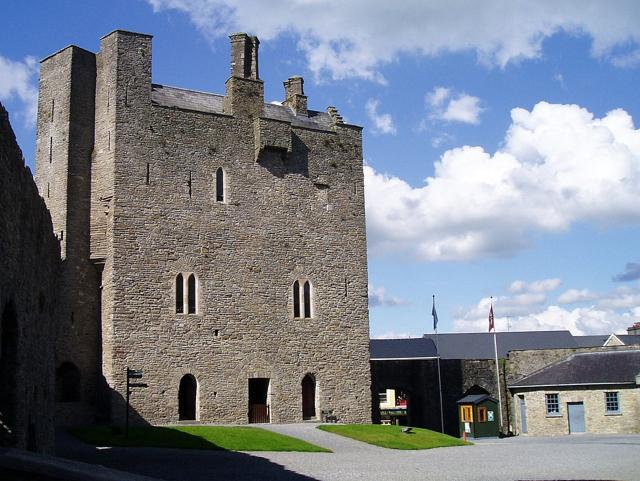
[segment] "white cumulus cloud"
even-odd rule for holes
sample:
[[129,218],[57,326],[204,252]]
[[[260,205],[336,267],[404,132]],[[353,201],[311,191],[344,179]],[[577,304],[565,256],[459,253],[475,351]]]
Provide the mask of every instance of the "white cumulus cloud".
[[476,125],[480,122],[479,117],[482,111],[479,98],[463,93],[453,94],[452,89],[444,87],[435,87],[432,91],[426,94],[425,99],[429,113],[429,118],[449,122],[458,122]]
[[511,283],[508,290],[513,293],[541,293],[555,290],[561,283],[561,279],[554,278],[550,279],[539,280],[528,283],[521,280],[517,280]]
[[213,41],[235,31],[249,31],[266,40],[282,35],[294,35],[298,40],[298,47],[305,53],[310,69],[318,76],[326,72],[335,79],[359,77],[376,81],[384,81],[379,69],[403,53],[432,56],[447,52],[475,52],[480,62],[490,65],[504,66],[510,62],[541,57],[545,39],[561,31],[590,38],[592,54],[598,58],[609,58],[621,65],[635,64],[640,36],[640,9],[636,0],[618,0],[615,5],[599,0],[539,0],[533,5],[527,2],[508,0],[490,0],[479,2],[460,0],[408,0],[392,3],[381,0],[327,0],[323,1],[291,0],[147,0],[156,12],[173,10],[185,13],[200,32]]
[[511,123],[501,148],[492,154],[480,147],[464,146],[446,151],[436,163],[434,176],[426,179],[424,185],[415,187],[397,177],[378,172],[371,166],[365,166],[365,187],[369,246],[372,254],[399,252],[424,260],[462,260],[511,255],[528,246],[533,231],[552,232],[566,231],[576,222],[594,222],[600,225],[640,223],[640,135],[630,115],[621,109],[611,111],[600,119],[579,106],[540,102],[530,111],[520,108],[511,110]]
[[377,133],[388,134],[396,134],[397,131],[391,115],[387,113],[378,113],[379,100],[373,99],[369,99],[366,103],[365,107],[368,117],[373,123],[373,131]]
[[395,296],[388,296],[384,287],[382,286],[377,287],[371,284],[368,284],[368,293],[369,305],[370,307],[385,306],[391,306],[389,307],[398,306],[404,304],[403,300]]
[[9,59],[0,55],[0,100],[4,102],[16,99],[20,101],[23,105],[23,109],[17,114],[24,119],[26,124],[30,126],[34,126],[37,115],[37,101],[38,97],[37,84],[38,63],[36,59],[30,56],[21,61],[17,61]]
[[455,314],[453,323],[455,332],[480,332],[488,330],[488,315],[490,302],[493,301],[496,331],[568,330],[576,335],[622,333],[626,333],[626,328],[632,324],[640,312],[640,285],[634,288],[621,288],[610,294],[600,294],[585,290],[569,289],[558,298],[558,303],[586,302],[590,300],[599,300],[595,305],[567,309],[557,305],[547,305],[544,293],[530,294],[502,295],[492,299],[483,297],[475,306],[467,309],[459,308]]
[[587,289],[569,289],[563,293],[558,297],[557,302],[561,304],[570,304],[580,302],[590,302],[595,300],[599,298],[599,294],[593,292]]

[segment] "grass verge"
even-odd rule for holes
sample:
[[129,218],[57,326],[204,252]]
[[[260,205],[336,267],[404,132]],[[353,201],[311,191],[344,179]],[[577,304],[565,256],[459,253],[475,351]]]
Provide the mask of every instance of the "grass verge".
[[332,424],[334,425],[320,425],[317,429],[337,434],[357,440],[385,448],[405,450],[412,450],[429,449],[441,447],[469,445],[473,443],[466,442],[460,439],[426,429],[418,428],[412,428],[412,433],[402,433],[403,426],[371,424],[364,424],[342,425]]
[[70,429],[69,433],[86,443],[99,446],[177,448],[240,451],[284,451],[307,452],[332,452],[328,450],[299,439],[259,428],[249,427],[205,426],[174,426],[168,427],[152,426],[150,427],[134,427],[130,428],[128,437],[110,427],[87,427]]

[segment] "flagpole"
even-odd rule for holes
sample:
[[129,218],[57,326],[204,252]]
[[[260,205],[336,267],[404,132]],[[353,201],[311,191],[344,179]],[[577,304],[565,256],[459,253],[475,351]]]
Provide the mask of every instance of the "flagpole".
[[437,326],[437,314],[435,308],[435,295],[433,295],[433,303],[432,314],[434,317],[434,325],[436,340],[437,369],[438,375],[439,396],[440,408],[441,431],[444,435],[444,427],[443,404],[442,392],[441,375],[440,363],[439,346],[439,342]]
[[[494,345],[495,362],[496,370],[496,377],[498,393],[499,411],[499,427],[501,433],[502,431],[503,414],[502,411],[502,403],[500,383],[499,365],[498,360],[496,332],[495,323],[493,323]],[[490,320],[490,328],[492,323],[493,319],[492,297],[491,297]]]

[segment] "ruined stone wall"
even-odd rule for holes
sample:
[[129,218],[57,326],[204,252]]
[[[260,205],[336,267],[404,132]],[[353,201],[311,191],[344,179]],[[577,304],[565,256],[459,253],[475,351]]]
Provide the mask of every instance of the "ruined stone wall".
[[25,165],[4,107],[0,103],[0,260],[0,364],[0,444],[38,451],[52,453],[54,448],[54,324],[57,294],[56,286],[60,260],[60,246],[53,233],[51,217],[39,194],[30,171]]

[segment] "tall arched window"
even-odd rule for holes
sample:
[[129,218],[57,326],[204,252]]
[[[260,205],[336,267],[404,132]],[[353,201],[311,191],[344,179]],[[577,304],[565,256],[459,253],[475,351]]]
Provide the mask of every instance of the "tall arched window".
[[217,169],[215,183],[216,181],[216,202],[225,202],[224,181],[224,172],[221,167]]
[[[293,312],[294,318],[312,318],[312,291],[310,282],[307,280],[296,280],[293,284]],[[299,287],[302,282],[302,289]]]
[[184,313],[184,282],[182,274],[178,274],[176,277],[175,286],[176,313]]
[[293,297],[294,313],[294,317],[297,318],[301,317],[300,314],[300,291],[299,282],[296,280],[293,285]]
[[309,281],[304,282],[304,298],[303,296],[304,304],[304,317],[306,318],[310,318],[311,316],[311,289]]
[[196,279],[193,273],[188,278],[188,314],[196,314]]
[[196,314],[198,305],[197,295],[197,279],[194,273],[178,273],[175,279],[175,312],[178,314]]

